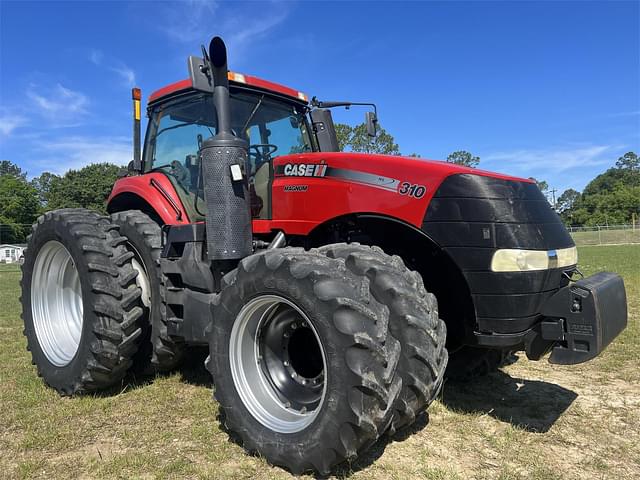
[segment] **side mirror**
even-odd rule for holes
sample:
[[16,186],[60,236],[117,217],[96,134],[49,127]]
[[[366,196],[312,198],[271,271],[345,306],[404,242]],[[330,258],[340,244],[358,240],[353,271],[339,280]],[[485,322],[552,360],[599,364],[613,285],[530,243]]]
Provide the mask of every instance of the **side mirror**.
[[374,138],[377,134],[377,124],[378,122],[376,114],[373,112],[369,111],[365,113],[365,120],[367,132],[368,136]]

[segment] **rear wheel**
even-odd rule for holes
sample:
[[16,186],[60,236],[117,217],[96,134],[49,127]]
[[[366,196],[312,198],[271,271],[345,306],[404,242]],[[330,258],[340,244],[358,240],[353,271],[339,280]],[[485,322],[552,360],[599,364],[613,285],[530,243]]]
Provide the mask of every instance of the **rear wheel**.
[[184,351],[184,344],[173,340],[167,333],[166,317],[163,313],[161,290],[162,276],[159,261],[162,249],[161,227],[146,214],[137,210],[130,210],[112,214],[112,221],[120,227],[120,233],[126,237],[129,247],[134,254],[132,265],[138,273],[136,280],[142,291],[142,301],[144,309],[144,313],[140,323],[143,331],[139,353],[136,358],[136,368],[143,372],[166,371],[176,368],[181,362]]
[[400,257],[387,255],[382,249],[353,243],[343,243],[324,246],[319,249],[330,257],[344,259],[347,268],[358,275],[365,276],[369,279],[371,292],[376,300],[389,308],[390,316],[390,332],[401,344],[401,354],[398,371],[402,379],[402,390],[395,407],[394,417],[389,433],[392,434],[399,429],[413,423],[417,415],[426,410],[438,393],[442,384],[448,357],[446,347],[446,325],[438,316],[437,302],[434,295],[425,290],[422,279],[419,274],[408,269]]
[[225,285],[216,302],[210,336],[210,354],[207,365],[213,377],[215,393],[225,427],[240,440],[246,449],[264,456],[269,462],[286,467],[296,474],[312,470],[326,475],[333,466],[345,460],[354,458],[377,440],[390,424],[394,403],[402,385],[396,371],[400,350],[398,342],[388,333],[388,310],[369,295],[368,280],[347,270],[343,261],[331,259],[317,252],[286,248],[265,251],[243,259],[236,270],[225,276]]
[[87,392],[111,386],[123,378],[138,347],[138,341],[141,331],[137,322],[143,311],[139,305],[140,291],[135,282],[136,273],[131,264],[132,253],[125,247],[126,238],[122,237],[108,218],[83,209],[64,209],[49,212],[39,218],[28,240],[21,283],[24,331],[33,362],[46,383],[65,395]]

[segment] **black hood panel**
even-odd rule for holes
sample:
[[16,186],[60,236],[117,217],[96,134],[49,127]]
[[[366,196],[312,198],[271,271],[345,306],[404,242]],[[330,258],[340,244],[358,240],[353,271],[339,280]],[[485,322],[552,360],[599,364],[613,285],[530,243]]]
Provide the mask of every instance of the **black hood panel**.
[[510,333],[528,328],[539,320],[540,307],[546,299],[568,282],[560,269],[529,272],[492,273],[490,266],[494,250],[508,248],[546,250],[574,247],[574,242],[558,216],[535,184],[472,174],[457,174],[449,177],[441,184],[430,203],[424,218],[422,229],[450,255],[464,274],[474,302],[478,330],[500,333]]

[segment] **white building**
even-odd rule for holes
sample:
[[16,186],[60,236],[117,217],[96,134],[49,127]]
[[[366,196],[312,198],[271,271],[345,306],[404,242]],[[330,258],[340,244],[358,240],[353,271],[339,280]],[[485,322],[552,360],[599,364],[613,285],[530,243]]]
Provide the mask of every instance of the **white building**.
[[26,245],[22,244],[2,244],[0,247],[0,263],[11,263],[18,262],[21,258],[25,249]]

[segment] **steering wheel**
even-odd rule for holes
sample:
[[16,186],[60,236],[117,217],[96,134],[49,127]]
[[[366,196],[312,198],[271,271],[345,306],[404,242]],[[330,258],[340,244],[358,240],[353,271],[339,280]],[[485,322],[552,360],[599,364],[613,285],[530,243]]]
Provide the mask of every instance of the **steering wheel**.
[[272,144],[265,143],[263,144],[253,144],[249,146],[249,156],[254,159],[254,162],[256,166],[256,170],[258,167],[258,162],[262,163],[269,160],[272,154],[276,152],[279,146]]

